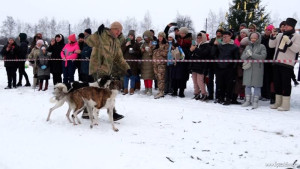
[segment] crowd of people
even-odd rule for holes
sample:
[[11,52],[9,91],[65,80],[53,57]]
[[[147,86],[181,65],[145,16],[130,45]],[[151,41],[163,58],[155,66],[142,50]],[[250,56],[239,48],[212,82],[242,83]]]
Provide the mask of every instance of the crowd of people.
[[[259,100],[270,101],[271,108],[286,111],[290,110],[291,80],[298,85],[294,72],[294,65],[298,62],[276,62],[272,63],[254,62],[182,62],[182,60],[275,60],[297,60],[300,50],[300,35],[295,32],[296,20],[289,17],[276,28],[272,25],[268,25],[262,34],[256,31],[256,25],[252,24],[248,26],[242,22],[238,32],[219,28],[216,32],[216,37],[211,39],[205,31],[197,32],[195,40],[187,27],[179,28],[175,22],[167,25],[164,31],[158,33],[156,38],[154,30],[146,30],[142,36],[137,36],[135,30],[122,33],[122,25],[118,22],[112,23],[108,29],[102,24],[94,33],[88,28],[77,36],[73,34],[68,37],[67,45],[62,34],[57,34],[48,45],[40,33],[35,35],[32,43],[28,49],[27,34],[19,33],[20,46],[16,44],[14,38],[10,38],[1,53],[4,57],[7,74],[8,86],[4,89],[10,89],[22,86],[22,76],[27,80],[25,86],[31,86],[25,68],[25,59],[29,59],[30,64],[33,68],[33,78],[32,86],[44,91],[48,90],[48,81],[52,73],[53,84],[63,83],[70,87],[74,80],[75,71],[78,70],[78,80],[85,82],[92,82],[104,76],[119,77],[122,81],[122,95],[133,95],[136,91],[141,89],[141,79],[144,79],[144,94],[149,96],[153,95],[152,88],[159,90],[153,98],[158,99],[168,95],[184,98],[190,74],[194,85],[194,95],[193,99],[203,101],[213,100],[217,103],[225,105],[240,104],[244,107],[252,105],[253,110],[257,108]],[[19,80],[17,84],[16,73],[19,69]],[[23,59],[14,63],[14,59]],[[237,100],[244,100],[243,104]]]

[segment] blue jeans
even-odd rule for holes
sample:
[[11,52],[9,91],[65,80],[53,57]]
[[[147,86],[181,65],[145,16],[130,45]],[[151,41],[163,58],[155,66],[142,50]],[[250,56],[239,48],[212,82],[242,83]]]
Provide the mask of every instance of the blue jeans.
[[132,76],[128,77],[129,76],[124,76],[124,89],[128,89],[128,84],[130,79],[130,88],[133,88],[134,90],[135,86],[136,76]]
[[67,61],[67,67],[65,67],[65,61],[62,62],[63,70],[63,83],[66,84],[73,82],[74,82],[74,76],[76,68],[74,63],[72,62],[74,61],[69,61],[71,60]]

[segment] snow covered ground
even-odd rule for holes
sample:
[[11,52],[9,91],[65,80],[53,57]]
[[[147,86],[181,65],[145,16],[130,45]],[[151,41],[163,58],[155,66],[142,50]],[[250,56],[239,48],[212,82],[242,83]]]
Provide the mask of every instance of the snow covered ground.
[[[208,103],[192,100],[193,91],[192,82],[188,81],[187,97],[183,99],[168,96],[162,99],[157,100],[139,93],[132,96],[118,95],[116,109],[126,117],[115,125],[121,131],[113,132],[105,110],[100,112],[100,124],[92,129],[88,128],[90,121],[82,120],[83,124],[74,126],[68,122],[65,116],[67,105],[53,112],[50,122],[45,122],[49,110],[54,104],[49,102],[53,92],[52,78],[50,82],[49,90],[45,92],[39,91],[24,87],[10,90],[3,90],[7,86],[6,73],[2,60],[0,62],[0,102],[1,106],[0,115],[0,169],[100,169],[205,169],[209,168],[220,169],[250,169],[273,168],[287,168],[297,160],[296,164],[300,166],[300,87],[293,88],[291,104],[291,110],[287,112],[280,112],[276,110],[270,110],[268,102],[259,102],[260,106],[257,110],[249,110],[236,105],[224,106],[210,102]],[[26,70],[32,82],[32,68]]]

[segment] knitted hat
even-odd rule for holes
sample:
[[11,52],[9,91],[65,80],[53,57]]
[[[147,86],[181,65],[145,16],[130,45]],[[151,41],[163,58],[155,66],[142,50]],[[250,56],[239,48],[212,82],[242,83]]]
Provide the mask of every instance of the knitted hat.
[[21,33],[19,34],[20,40],[21,41],[25,41],[27,38],[27,34],[23,33]]
[[122,30],[123,29],[122,25],[118,22],[116,22],[118,21],[114,22],[110,25],[110,29],[117,29]]
[[86,33],[91,34],[91,30],[92,29],[88,28],[83,31]]
[[71,34],[68,38],[71,42],[76,42],[76,35],[75,34]]
[[244,33],[248,36],[249,36],[249,32],[250,34],[249,29],[243,29],[239,32]]
[[169,34],[168,37],[172,37],[175,41],[175,33],[173,32]]
[[272,31],[274,28],[274,26],[272,25],[268,25],[266,28],[266,30]]
[[166,34],[163,32],[159,32],[158,37],[161,36],[165,39],[166,38]]
[[84,37],[85,37],[83,33],[80,33],[78,36],[78,38],[80,38],[84,39]]
[[130,30],[128,34],[128,37],[130,35],[135,36],[135,30]]
[[189,32],[188,28],[186,27],[181,27],[179,30],[180,33],[188,34]]
[[242,26],[247,27],[246,23],[242,23],[242,24],[239,25]]
[[293,18],[287,18],[286,21],[286,25],[288,25],[294,28],[295,28],[296,24],[297,24],[297,20],[296,20]]
[[46,50],[46,47],[44,46],[40,49],[42,50]]
[[39,44],[44,45],[44,41],[40,39],[38,40],[37,40],[36,44]]

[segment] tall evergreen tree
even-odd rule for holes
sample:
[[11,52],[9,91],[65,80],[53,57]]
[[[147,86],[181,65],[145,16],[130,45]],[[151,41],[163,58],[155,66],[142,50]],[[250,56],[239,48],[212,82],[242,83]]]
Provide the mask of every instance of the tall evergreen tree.
[[269,13],[266,13],[265,8],[265,6],[260,5],[261,1],[262,0],[233,0],[233,4],[230,6],[228,15],[227,16],[227,23],[226,27],[234,30],[237,31],[239,30],[239,25],[242,23],[246,23],[248,26],[253,23],[257,26],[257,31],[259,32],[263,31],[267,24],[269,24],[270,20]]

